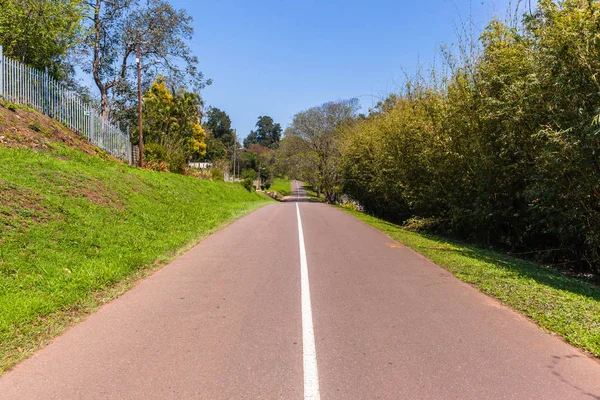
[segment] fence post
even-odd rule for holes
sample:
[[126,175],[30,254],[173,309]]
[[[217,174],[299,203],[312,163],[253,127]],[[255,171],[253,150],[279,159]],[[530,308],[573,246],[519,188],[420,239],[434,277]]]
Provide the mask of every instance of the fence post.
[[120,143],[124,140],[130,146],[130,135],[124,136],[119,124],[102,120],[98,115],[93,105],[83,103],[81,98],[69,90],[62,84],[49,76],[48,71],[37,70],[22,63],[3,56],[3,49],[0,45],[0,96],[14,102],[30,105],[56,120],[66,125],[80,135],[87,135],[90,142],[100,147],[104,150],[118,157],[131,159],[131,148],[124,155]]
[[95,143],[94,140],[94,134],[95,136],[94,127],[95,123],[94,118],[94,109],[93,111],[92,107],[88,107],[89,113],[89,122],[90,126],[89,131],[89,135],[88,139],[91,143]]
[[3,49],[1,45],[0,46],[0,97],[3,97],[4,93],[4,66]]

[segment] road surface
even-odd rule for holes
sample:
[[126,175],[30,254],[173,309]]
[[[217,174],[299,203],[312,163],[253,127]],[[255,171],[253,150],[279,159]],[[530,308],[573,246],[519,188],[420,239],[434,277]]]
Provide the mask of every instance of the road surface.
[[266,206],[215,233],[191,250],[53,341],[50,345],[0,378],[0,399],[424,399],[600,399],[600,364],[464,283],[416,253],[343,212],[326,205],[306,202],[304,191],[294,181],[294,192],[289,202]]

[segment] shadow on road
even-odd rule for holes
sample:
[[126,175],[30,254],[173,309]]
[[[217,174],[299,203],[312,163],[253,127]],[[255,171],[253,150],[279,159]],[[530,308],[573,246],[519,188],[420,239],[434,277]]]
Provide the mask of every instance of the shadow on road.
[[310,202],[309,198],[307,197],[306,192],[302,183],[298,181],[293,181],[292,184],[292,191],[291,195],[284,199],[284,202]]

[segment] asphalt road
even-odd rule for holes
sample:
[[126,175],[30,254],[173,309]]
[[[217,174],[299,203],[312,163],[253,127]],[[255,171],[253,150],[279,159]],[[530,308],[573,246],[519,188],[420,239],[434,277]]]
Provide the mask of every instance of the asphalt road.
[[423,257],[341,211],[325,205],[305,202],[304,192],[294,183],[294,193],[287,203],[269,205],[229,225],[53,341],[48,346],[0,378],[0,399],[437,399],[600,399],[600,363],[543,331],[524,318],[458,280]]

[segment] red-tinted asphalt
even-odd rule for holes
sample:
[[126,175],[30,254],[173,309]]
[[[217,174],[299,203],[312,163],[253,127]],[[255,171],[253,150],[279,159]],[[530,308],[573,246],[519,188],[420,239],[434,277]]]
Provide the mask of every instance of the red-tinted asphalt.
[[294,201],[304,199],[303,191],[296,190],[289,203],[269,205],[226,227],[88,318],[0,379],[0,399],[300,399],[304,398],[303,343],[297,203],[300,211],[306,249],[320,395],[321,399],[600,399],[600,364],[454,277],[429,261],[341,211],[325,205]]

